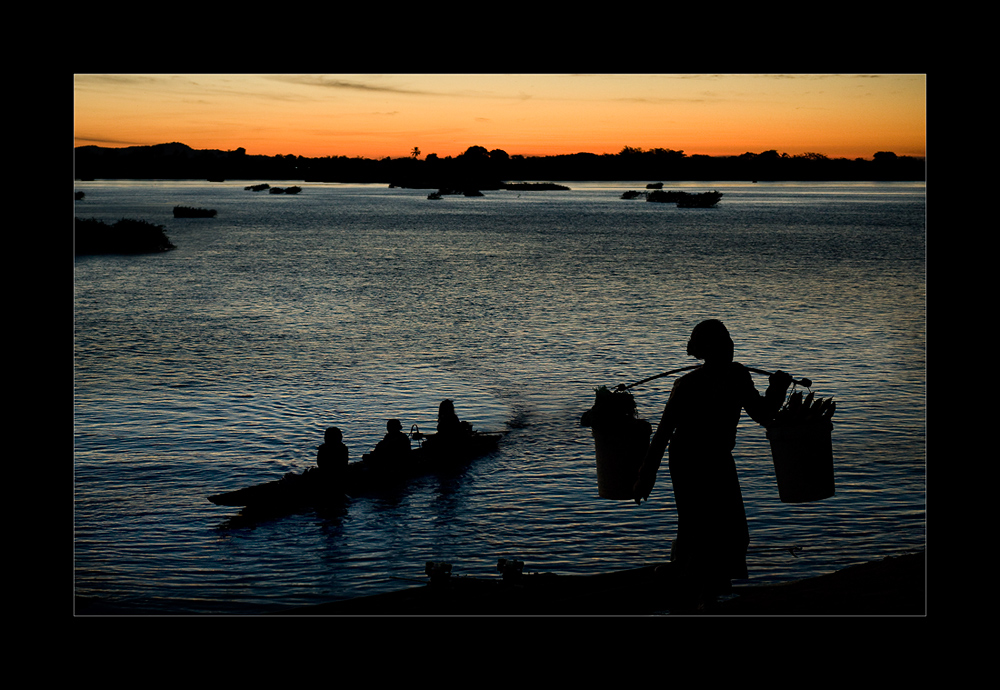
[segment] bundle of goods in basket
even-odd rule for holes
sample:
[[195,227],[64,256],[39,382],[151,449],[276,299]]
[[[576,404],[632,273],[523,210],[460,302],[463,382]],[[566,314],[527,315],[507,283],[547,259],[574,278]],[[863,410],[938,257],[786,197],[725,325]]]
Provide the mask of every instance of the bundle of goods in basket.
[[809,392],[804,398],[801,391],[793,391],[786,402],[779,411],[771,425],[792,425],[805,424],[822,420],[830,421],[836,409],[836,404],[832,398],[816,398],[814,392]]
[[803,397],[802,391],[793,391],[766,430],[771,448],[780,500],[785,503],[796,503],[816,501],[831,497],[835,492],[832,446],[832,418],[837,404],[830,398],[816,398],[812,391]]
[[602,386],[595,390],[596,396],[594,404],[581,418],[581,425],[591,428],[595,441],[599,497],[614,500],[631,500],[633,486],[638,477],[638,471],[647,450],[653,426],[646,420],[638,418],[636,403],[631,393],[622,389],[612,390]]

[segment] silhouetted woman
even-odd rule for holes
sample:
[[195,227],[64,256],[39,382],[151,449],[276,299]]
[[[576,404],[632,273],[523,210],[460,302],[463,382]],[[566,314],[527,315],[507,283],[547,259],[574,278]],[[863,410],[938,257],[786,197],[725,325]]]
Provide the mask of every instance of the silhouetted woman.
[[766,394],[762,397],[755,388],[750,372],[742,365],[733,361],[734,343],[722,321],[708,320],[695,326],[687,346],[687,354],[705,361],[704,365],[675,381],[656,432],[651,441],[634,488],[636,499],[648,498],[664,453],[669,443],[669,468],[678,518],[677,534],[672,546],[670,572],[676,583],[691,590],[692,596],[707,599],[731,590],[731,580],[748,578],[746,556],[749,534],[739,481],[732,453],[741,411],[745,409],[752,419],[762,424],[769,422],[780,407],[792,378],[781,371],[771,374]]
[[445,399],[440,403],[439,408],[437,427],[438,434],[449,436],[461,435],[470,433],[471,429],[471,425],[460,420],[454,408],[453,400]]
[[349,461],[349,452],[347,447],[342,441],[342,431],[336,427],[328,427],[324,435],[324,443],[318,447],[316,462],[325,481],[338,482],[342,480],[346,472]]

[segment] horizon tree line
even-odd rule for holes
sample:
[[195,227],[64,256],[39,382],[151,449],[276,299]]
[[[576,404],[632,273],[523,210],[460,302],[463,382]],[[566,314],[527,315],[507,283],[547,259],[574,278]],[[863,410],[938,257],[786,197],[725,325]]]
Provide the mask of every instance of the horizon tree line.
[[404,157],[375,159],[341,156],[307,157],[284,153],[273,156],[250,155],[241,147],[234,151],[198,150],[178,143],[118,149],[89,146],[75,148],[76,178],[81,179],[105,178],[246,179],[279,179],[342,182],[384,182],[401,186],[445,186],[445,181],[477,183],[486,188],[502,180],[642,180],[655,181],[686,180],[769,180],[822,179],[925,180],[924,158],[900,156],[890,151],[876,151],[871,158],[835,158],[816,152],[791,155],[773,150],[729,156],[687,155],[682,151],[659,147],[648,149],[626,146],[616,154],[579,153],[529,156],[473,145],[457,156],[441,157],[435,153],[423,154],[417,145]]

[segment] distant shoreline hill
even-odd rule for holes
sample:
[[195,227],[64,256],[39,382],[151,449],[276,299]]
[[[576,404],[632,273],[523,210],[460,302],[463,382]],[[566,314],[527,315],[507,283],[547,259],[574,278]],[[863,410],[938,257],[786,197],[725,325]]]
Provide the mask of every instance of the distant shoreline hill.
[[291,155],[248,155],[243,147],[232,151],[207,149],[197,150],[180,143],[118,148],[83,146],[74,149],[75,179],[116,179],[290,180],[309,182],[382,183],[397,187],[428,189],[452,188],[489,190],[503,188],[506,181],[692,181],[703,180],[752,181],[925,181],[925,159],[875,151],[872,160],[835,158],[813,153],[792,156],[774,151],[727,156],[690,155],[668,149],[642,149],[627,147],[617,154],[581,153],[538,157],[509,155],[502,150],[473,146],[458,156],[441,158],[432,153],[421,159],[416,155],[398,158],[371,159],[336,156],[313,158]]

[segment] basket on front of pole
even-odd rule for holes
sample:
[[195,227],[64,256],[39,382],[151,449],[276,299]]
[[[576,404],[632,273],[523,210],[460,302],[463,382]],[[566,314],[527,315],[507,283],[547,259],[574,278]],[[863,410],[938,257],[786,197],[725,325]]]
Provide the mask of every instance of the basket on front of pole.
[[817,501],[832,497],[835,493],[832,445],[832,416],[836,406],[831,399],[814,399],[811,392],[804,400],[800,392],[793,392],[772,423],[767,426],[767,434],[770,444],[780,500],[785,503],[796,503]]
[[582,416],[580,425],[590,427],[594,438],[597,467],[598,493],[601,498],[616,500],[630,500],[634,498],[633,487],[638,477],[638,472],[648,447],[652,428],[650,422],[638,418],[633,396],[626,390],[611,390],[603,386],[596,390],[596,398],[593,407]]

